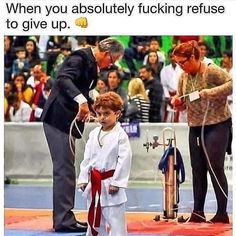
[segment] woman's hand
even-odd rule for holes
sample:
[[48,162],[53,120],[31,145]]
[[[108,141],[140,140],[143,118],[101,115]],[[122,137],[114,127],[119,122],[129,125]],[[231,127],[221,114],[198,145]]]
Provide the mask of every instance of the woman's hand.
[[184,101],[177,95],[176,95],[172,97],[170,102],[174,109],[179,110],[177,111],[182,111],[186,109]]

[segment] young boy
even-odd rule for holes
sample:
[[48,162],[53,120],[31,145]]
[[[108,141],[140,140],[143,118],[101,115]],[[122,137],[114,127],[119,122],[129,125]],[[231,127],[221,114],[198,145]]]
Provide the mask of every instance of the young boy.
[[[91,236],[99,235],[102,236],[111,235],[116,236],[127,236],[127,228],[125,218],[125,203],[127,199],[125,191],[128,182],[131,166],[131,160],[132,154],[128,136],[117,121],[120,117],[123,106],[123,102],[120,96],[113,92],[107,92],[97,97],[94,105],[94,109],[97,115],[98,120],[101,126],[96,128],[90,133],[88,141],[85,148],[84,159],[80,166],[80,173],[78,181],[80,189],[84,192],[83,194],[88,200],[88,204],[89,208],[88,217],[89,228],[86,235]],[[110,235],[106,228],[107,225],[109,229]],[[95,202],[97,203],[95,212]]]
[[26,51],[24,47],[18,47],[14,50],[16,51],[16,57],[18,58],[13,61],[12,70],[12,78],[14,78],[14,76],[20,73],[24,73],[27,77],[28,76],[30,68],[28,59],[26,59]]

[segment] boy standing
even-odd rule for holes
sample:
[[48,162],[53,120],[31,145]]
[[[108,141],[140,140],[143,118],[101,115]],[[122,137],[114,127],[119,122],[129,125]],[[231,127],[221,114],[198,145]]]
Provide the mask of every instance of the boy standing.
[[[127,135],[123,129],[117,121],[121,115],[123,104],[121,97],[117,94],[113,92],[108,92],[99,96],[98,96],[94,104],[94,109],[97,115],[98,120],[101,126],[96,128],[90,133],[88,142],[86,143],[84,158],[80,166],[80,173],[78,181],[80,189],[84,192],[83,194],[88,200],[89,211],[88,214],[89,229],[87,232],[87,236],[93,236],[97,235],[104,236],[109,235],[105,226],[109,226],[110,234],[116,236],[127,236],[127,228],[125,218],[125,203],[127,200],[125,189],[127,185],[131,167],[131,159],[132,155],[129,140]],[[96,213],[94,216],[95,208],[95,202],[97,202]]]

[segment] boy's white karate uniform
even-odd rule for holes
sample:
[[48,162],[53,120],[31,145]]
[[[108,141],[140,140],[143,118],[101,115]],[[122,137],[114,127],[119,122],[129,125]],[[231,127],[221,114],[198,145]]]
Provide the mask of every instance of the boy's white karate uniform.
[[[90,169],[96,169],[101,172],[112,170],[116,170],[115,171],[112,177],[104,180],[102,180],[101,191],[101,200],[102,212],[100,228],[96,229],[99,233],[100,236],[127,236],[127,230],[125,218],[125,203],[127,200],[125,189],[127,187],[131,166],[131,160],[132,154],[128,136],[118,122],[112,130],[107,132],[102,139],[103,146],[101,147],[98,140],[101,127],[97,127],[90,133],[88,141],[85,148],[84,159],[80,166],[80,173],[78,181],[78,184],[84,183],[88,183],[88,184],[83,194],[88,200],[88,206],[90,206],[91,200],[91,194]],[[119,191],[114,194],[109,194],[109,186],[112,185],[119,187]],[[107,223],[111,229],[109,234],[104,231]],[[86,236],[92,235],[89,228]]]

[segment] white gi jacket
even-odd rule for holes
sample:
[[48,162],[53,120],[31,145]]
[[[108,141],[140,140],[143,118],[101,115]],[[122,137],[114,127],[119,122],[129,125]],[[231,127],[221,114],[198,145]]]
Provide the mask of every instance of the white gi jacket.
[[[101,193],[101,206],[111,206],[120,204],[126,202],[127,200],[125,189],[123,189],[127,187],[131,166],[131,162],[132,154],[128,136],[127,135],[121,126],[119,121],[115,126],[103,139],[103,145],[101,148],[98,141],[98,136],[102,126],[96,128],[89,133],[89,138],[86,144],[85,148],[84,159],[81,163],[80,168],[80,172],[78,180],[78,184],[84,183],[88,183],[88,184],[83,194],[90,202],[91,200],[91,189],[90,174],[90,170],[94,168],[101,172],[112,170],[115,170],[114,175],[110,178],[102,180]],[[108,193],[109,189],[109,185],[113,185],[120,188],[118,192],[112,195]]]

